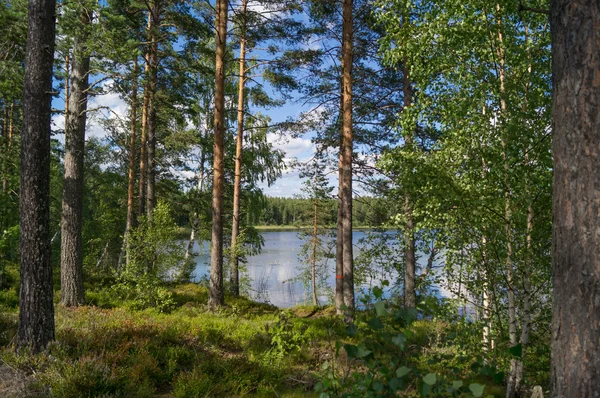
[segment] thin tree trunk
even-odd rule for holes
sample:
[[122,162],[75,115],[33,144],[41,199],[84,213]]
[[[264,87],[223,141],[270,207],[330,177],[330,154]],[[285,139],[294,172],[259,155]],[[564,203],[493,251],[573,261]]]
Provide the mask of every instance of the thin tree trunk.
[[[509,341],[511,347],[518,346],[515,290],[515,286],[513,274],[513,262],[512,231],[511,220],[512,216],[511,207],[511,199],[509,175],[510,169],[508,162],[507,145],[506,139],[502,131],[501,136],[502,156],[504,168],[505,209],[504,213],[506,242],[506,278],[507,286]],[[497,52],[499,68],[500,100],[500,111],[501,125],[507,112],[507,108],[505,82],[506,78],[505,63],[505,54],[503,44],[503,35],[501,29],[500,10],[500,5],[496,4],[497,18],[497,33],[498,45]],[[518,371],[518,359],[512,358],[510,363],[510,367],[506,391],[506,398],[516,398],[520,392],[516,390],[516,379]]]
[[344,245],[343,234],[343,220],[344,216],[343,203],[343,148],[343,108],[344,104],[343,97],[343,89],[340,89],[341,94],[340,99],[340,148],[339,155],[338,184],[337,235],[336,233],[336,275],[335,296],[336,314],[341,315],[344,313],[342,309],[344,302],[343,269],[343,249]]
[[240,205],[242,155],[243,142],[244,122],[244,98],[245,76],[246,68],[245,63],[246,51],[245,47],[246,43],[245,37],[246,33],[246,20],[247,0],[242,0],[242,23],[243,23],[240,42],[239,76],[238,99],[237,132],[236,145],[235,165],[232,226],[230,262],[230,274],[231,293],[235,296],[239,296],[239,260],[237,250],[237,238],[239,234],[239,227]]
[[90,59],[87,48],[87,35],[85,25],[91,24],[91,17],[90,12],[82,7],[79,12],[82,25],[81,33],[75,37],[71,77],[71,91],[69,99],[69,110],[65,132],[64,180],[63,184],[61,250],[61,304],[68,307],[83,305],[85,301],[85,296],[83,282],[83,265],[82,234],[83,224],[84,148],[86,127],[88,78],[90,66]]
[[135,224],[134,196],[136,171],[135,160],[136,162],[137,118],[137,102],[138,80],[138,67],[137,56],[133,58],[132,87],[130,101],[131,116],[130,125],[129,156],[128,187],[127,212],[126,227],[121,252],[118,263],[118,270],[122,268],[123,257],[125,257],[125,264],[128,265],[130,261],[129,239],[131,231]]
[[[403,232],[404,242],[405,275],[404,288],[404,299],[406,308],[416,308],[416,255],[415,251],[416,244],[415,239],[413,210],[412,201],[408,191],[405,195],[404,209],[406,220],[405,228]],[[412,99],[413,95],[411,82],[406,59],[404,59],[402,70],[403,74],[403,80],[404,110],[408,109],[412,104]],[[413,132],[410,131],[404,135],[405,146],[411,147],[413,142]]]
[[343,211],[343,269],[344,303],[346,307],[344,317],[347,322],[352,321],[354,317],[354,306],[353,249],[352,240],[353,236],[352,225],[352,163],[353,141],[353,94],[352,90],[353,78],[353,0],[343,0],[343,30],[342,34],[343,40],[342,52],[343,62],[343,81],[342,85],[344,106],[343,111],[343,158],[343,189],[342,193]]
[[151,220],[153,211],[156,204],[155,188],[156,168],[155,151],[156,153],[156,128],[157,124],[156,113],[156,98],[157,84],[158,62],[158,41],[155,30],[160,24],[160,6],[156,0],[153,6],[151,35],[150,76],[149,87],[148,122],[147,147],[147,183],[146,210],[148,219]]
[[[491,301],[490,282],[489,284],[490,273],[487,250],[487,229],[485,225],[482,226],[482,263],[484,270],[483,274],[482,295],[483,318],[482,343],[484,354],[494,349],[494,341],[492,338],[492,326],[491,313],[492,305]],[[482,180],[486,180],[487,168],[487,163],[484,157],[482,155]],[[482,114],[485,119],[486,113],[486,108],[485,104],[482,108]],[[482,141],[482,148],[486,148],[486,142]],[[487,358],[485,360],[487,363]]]
[[[185,262],[189,261],[192,253],[193,247],[199,227],[199,215],[197,211],[194,211],[193,215],[192,226],[188,243],[186,247],[184,258]],[[198,186],[197,188],[199,193],[202,193],[204,189],[204,180],[205,178],[204,173],[205,153],[206,152],[202,151],[199,169],[198,178]],[[207,127],[208,129],[208,122]]]
[[20,204],[20,289],[19,322],[16,344],[17,350],[29,347],[34,354],[45,349],[54,338],[54,316],[52,274],[49,228],[50,202],[50,142],[51,124],[52,70],[54,54],[56,0],[30,0],[28,6],[28,32],[24,90],[24,101],[21,155]]
[[[143,216],[146,210],[146,197],[147,157],[149,111],[152,92],[150,86],[151,51],[150,47],[145,54],[145,62],[144,73],[145,77],[144,92],[142,111],[141,140],[140,151],[139,182],[138,215]],[[150,36],[153,25],[152,13],[148,11],[148,17],[147,28],[148,36]]]
[[223,276],[223,225],[222,221],[223,203],[224,167],[225,104],[224,90],[225,74],[225,64],[228,0],[217,0],[216,31],[215,95],[214,134],[213,184],[212,199],[212,225],[210,281],[209,296],[209,307],[214,308],[224,305]]
[[[3,133],[7,139],[7,150],[9,154],[12,147],[13,141],[14,115],[14,103],[15,102],[11,101],[10,111],[7,111],[6,105],[4,111],[5,116],[4,125],[4,129]],[[11,172],[7,167],[5,170],[5,174],[3,179],[2,188],[3,192],[7,192],[9,188],[8,183],[7,175]]]
[[317,245],[317,219],[318,207],[317,200],[315,200],[313,206],[313,226],[312,247],[311,268],[312,290],[313,305],[317,306],[318,304],[317,292],[316,279],[316,267]]

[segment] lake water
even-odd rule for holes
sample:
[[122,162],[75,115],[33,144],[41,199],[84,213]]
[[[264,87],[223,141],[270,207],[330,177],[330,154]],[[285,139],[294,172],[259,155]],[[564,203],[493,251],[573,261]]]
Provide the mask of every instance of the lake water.
[[[310,301],[310,294],[301,281],[292,280],[301,273],[300,269],[307,266],[301,263],[298,257],[304,242],[299,236],[298,231],[270,231],[261,233],[264,239],[265,243],[261,253],[247,258],[246,271],[249,278],[249,289],[248,293],[255,301],[268,302],[282,308],[287,308]],[[202,246],[195,244],[194,251],[199,254],[196,258],[196,266],[194,277],[196,281],[204,278],[208,278],[210,258],[208,242],[203,242]],[[332,299],[335,282],[335,258],[328,260],[326,265],[328,272],[326,279],[326,287],[321,293],[319,300],[320,304],[326,304]],[[361,250],[369,250],[370,244],[358,244],[369,232],[357,230],[353,232],[354,254],[355,258],[360,254]],[[366,285],[377,285],[380,279],[374,271]]]

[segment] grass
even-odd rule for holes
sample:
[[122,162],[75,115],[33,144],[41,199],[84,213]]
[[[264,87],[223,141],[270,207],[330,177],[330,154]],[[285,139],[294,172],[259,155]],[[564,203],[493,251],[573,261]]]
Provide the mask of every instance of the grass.
[[47,353],[38,356],[16,355],[11,346],[17,327],[16,312],[3,311],[0,316],[0,343],[5,346],[0,355],[3,364],[0,368],[0,381],[3,374],[12,374],[12,379],[22,380],[9,388],[29,396],[86,397],[240,397],[244,396],[287,397],[313,396],[314,373],[320,364],[317,359],[323,350],[327,350],[331,336],[340,334],[342,330],[335,318],[319,316],[312,319],[293,316],[286,333],[299,336],[303,348],[274,346],[271,329],[280,321],[280,310],[270,305],[255,303],[243,298],[228,298],[228,307],[216,312],[207,311],[206,306],[207,290],[194,284],[171,287],[178,308],[168,314],[162,314],[151,309],[140,311],[130,310],[109,301],[105,291],[96,291],[88,293],[88,302],[101,306],[88,306],[72,309],[56,306],[56,340],[49,348]]
[[[71,309],[56,305],[56,339],[45,353],[39,355],[15,354],[13,344],[17,326],[17,316],[14,293],[7,290],[0,303],[0,393],[7,397],[174,397],[317,397],[314,387],[324,373],[322,365],[333,360],[341,367],[350,364],[343,352],[336,360],[335,349],[337,339],[357,343],[346,336],[346,328],[331,307],[316,307],[302,306],[283,311],[271,305],[253,302],[244,298],[226,297],[227,306],[216,312],[207,310],[207,288],[194,284],[168,286],[175,304],[174,310],[167,314],[152,309],[136,310],[126,302],[117,301],[109,288],[88,287],[87,306]],[[449,331],[448,324],[424,320],[414,323],[408,344],[416,355],[408,359],[416,367],[442,373],[452,363],[431,364],[431,359],[440,355],[439,336]],[[485,393],[502,397],[502,388],[488,384]],[[454,351],[449,357],[449,362],[461,361]]]

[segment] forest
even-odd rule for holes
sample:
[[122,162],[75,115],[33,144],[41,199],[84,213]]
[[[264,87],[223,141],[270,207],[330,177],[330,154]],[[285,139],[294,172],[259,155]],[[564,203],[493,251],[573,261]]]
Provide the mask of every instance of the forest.
[[[536,397],[596,397],[600,383],[600,199],[600,6],[593,0],[5,0],[0,2],[0,391],[5,397]],[[276,307],[271,299],[284,291],[294,300]]]

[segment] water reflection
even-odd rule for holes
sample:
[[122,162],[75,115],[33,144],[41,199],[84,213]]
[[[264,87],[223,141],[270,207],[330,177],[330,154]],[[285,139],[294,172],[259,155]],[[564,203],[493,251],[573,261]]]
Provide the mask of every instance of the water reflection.
[[[300,268],[306,266],[299,261],[298,256],[304,241],[298,237],[298,231],[275,231],[271,232],[262,232],[265,244],[261,253],[247,258],[246,271],[249,278],[249,294],[254,300],[271,303],[282,308],[287,308],[299,304],[309,302],[310,298],[302,282],[293,280],[301,272]],[[210,258],[208,242],[203,242],[202,247],[196,243],[194,251],[201,254],[196,257],[196,266],[194,277],[196,281],[204,278],[208,278]],[[326,283],[329,288],[324,290],[319,298],[321,304],[327,304],[333,295],[333,289],[335,285],[335,260],[330,260],[327,264],[328,273]],[[366,231],[354,231],[353,236],[355,259],[360,253],[360,249],[357,245],[360,240],[366,236]],[[369,285],[378,284],[380,278],[376,276],[370,279]]]

